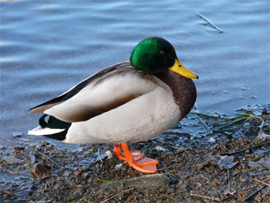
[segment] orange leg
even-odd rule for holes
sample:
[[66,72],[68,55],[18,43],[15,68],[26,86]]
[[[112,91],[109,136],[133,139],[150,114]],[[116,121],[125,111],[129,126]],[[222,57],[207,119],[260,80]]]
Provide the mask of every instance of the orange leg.
[[[117,156],[120,160],[126,160],[126,158],[125,153],[122,153],[121,144],[114,144],[114,148],[113,155]],[[132,155],[132,156],[137,158],[136,161],[141,160],[139,159],[143,158],[144,154],[141,154],[139,150],[133,150],[135,151],[131,151]]]
[[122,152],[121,145],[119,144],[115,144],[114,146],[114,150],[113,155],[117,156],[120,160],[125,160],[126,159],[124,154]]
[[[139,171],[145,173],[155,173],[157,170],[156,166],[159,162],[156,160],[145,157],[143,157],[143,154],[140,154],[139,150],[131,152],[128,147],[128,144],[126,143],[121,143],[121,145],[119,144],[116,144],[114,150],[114,154],[119,157],[118,155],[119,149],[120,147],[120,159],[124,157],[125,157],[125,163],[126,163],[130,164],[128,165]],[[124,153],[123,155],[121,152],[121,147],[122,146]]]

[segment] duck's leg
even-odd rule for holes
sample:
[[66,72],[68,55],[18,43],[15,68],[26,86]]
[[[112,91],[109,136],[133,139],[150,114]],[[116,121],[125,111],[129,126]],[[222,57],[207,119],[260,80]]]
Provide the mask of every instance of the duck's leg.
[[117,156],[118,158],[122,160],[126,160],[125,156],[122,152],[121,145],[119,144],[114,144],[114,148],[113,155]]
[[[114,148],[113,155],[117,156],[118,158],[122,160],[126,160],[126,158],[125,153],[122,153],[121,144],[114,144]],[[143,158],[144,154],[141,154],[139,150],[135,150],[130,152],[134,158],[135,156],[137,161],[142,158]]]
[[145,157],[139,156],[133,156],[133,155],[129,149],[128,144],[126,143],[121,143],[121,145],[123,149],[126,160],[125,163],[126,163],[130,164],[128,165],[139,171],[145,173],[155,173],[157,170],[156,166],[159,162],[156,160]]

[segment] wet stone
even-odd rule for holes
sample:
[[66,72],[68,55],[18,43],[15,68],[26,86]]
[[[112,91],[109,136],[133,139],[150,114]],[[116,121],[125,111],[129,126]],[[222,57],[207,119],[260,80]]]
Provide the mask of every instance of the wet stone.
[[13,132],[12,136],[15,138],[18,138],[22,136],[22,132]]
[[121,163],[116,165],[115,166],[115,170],[120,170],[122,168],[123,164]]
[[165,152],[166,151],[163,147],[159,146],[155,146],[154,150],[155,149],[157,151],[161,152]]
[[187,192],[187,189],[184,187],[180,187],[178,190],[179,193],[182,193]]
[[117,188],[126,188],[130,187],[141,188],[156,187],[168,185],[172,182],[171,181],[166,175],[162,174],[155,174],[151,175],[145,175],[143,176],[125,180],[112,182],[101,185],[102,188],[114,189]]
[[81,194],[85,193],[85,187],[82,185],[78,185],[77,192],[77,193]]
[[4,160],[9,164],[20,164],[24,162],[25,161],[12,156],[7,156],[3,158],[5,159]]
[[34,165],[30,173],[32,175],[36,176],[40,176],[40,175],[45,173],[49,171],[51,168],[51,167],[47,165],[43,162],[39,162],[38,164],[34,164]]
[[70,174],[71,173],[67,170],[65,170],[63,176],[69,176]]
[[38,151],[39,150],[41,149],[43,145],[39,143],[40,144],[35,145],[35,147]]
[[90,176],[90,174],[88,173],[83,173],[82,176],[83,179],[88,179]]
[[179,154],[184,152],[185,151],[183,147],[180,148],[176,150],[176,154]]

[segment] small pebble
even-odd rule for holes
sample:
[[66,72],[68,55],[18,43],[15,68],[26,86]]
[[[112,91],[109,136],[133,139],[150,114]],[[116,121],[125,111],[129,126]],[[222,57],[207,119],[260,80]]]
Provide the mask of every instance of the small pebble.
[[250,150],[246,150],[245,153],[246,154],[250,154]]
[[119,165],[118,163],[115,167],[115,170],[118,170],[122,168],[123,164],[121,162]]
[[5,159],[4,160],[9,164],[19,164],[24,162],[25,161],[12,156],[7,156],[3,158]]
[[188,192],[186,191],[188,190],[184,187],[180,187],[178,191],[180,193]]
[[22,133],[20,132],[13,132],[12,136],[15,138],[18,138],[22,136]]
[[265,107],[262,111],[262,115],[267,115],[268,113],[266,108]]
[[9,174],[18,176],[19,174],[20,173],[16,172],[9,171]]
[[208,141],[211,143],[214,143],[216,140],[212,137],[210,137]]
[[71,173],[67,170],[65,170],[63,176],[69,176],[70,174]]
[[85,151],[84,147],[81,147],[76,150],[80,153],[81,153]]
[[84,179],[88,179],[90,175],[88,174],[90,173],[83,173],[82,176]]
[[177,154],[182,153],[184,152],[184,148],[182,147],[176,150],[176,152]]
[[37,177],[41,175],[42,174],[46,173],[47,172],[51,169],[51,167],[47,165],[43,162],[42,161],[38,163],[33,165],[32,169],[30,173],[32,175]]
[[163,147],[159,146],[155,146],[155,148],[154,149],[158,151],[162,151],[165,152],[166,151]]
[[38,143],[40,144],[38,144],[34,147],[38,150],[40,150],[42,148],[42,144]]
[[242,182],[246,182],[248,180],[245,178],[239,180]]
[[27,169],[29,169],[33,166],[29,163],[27,163],[22,166],[25,167]]
[[241,171],[236,171],[231,175],[236,176],[239,174],[241,174]]
[[78,185],[77,191],[80,195],[81,194],[85,193],[85,187],[82,185]]
[[113,158],[113,156],[110,150],[107,150],[105,153],[107,157],[107,159],[109,159]]

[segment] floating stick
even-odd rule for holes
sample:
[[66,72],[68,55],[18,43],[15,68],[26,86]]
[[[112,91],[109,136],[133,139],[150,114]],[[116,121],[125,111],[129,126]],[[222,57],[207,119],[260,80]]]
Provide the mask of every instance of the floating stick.
[[198,13],[196,14],[203,19],[210,24],[210,25],[221,33],[223,33],[223,30],[222,30],[212,23],[212,22],[202,15]]

